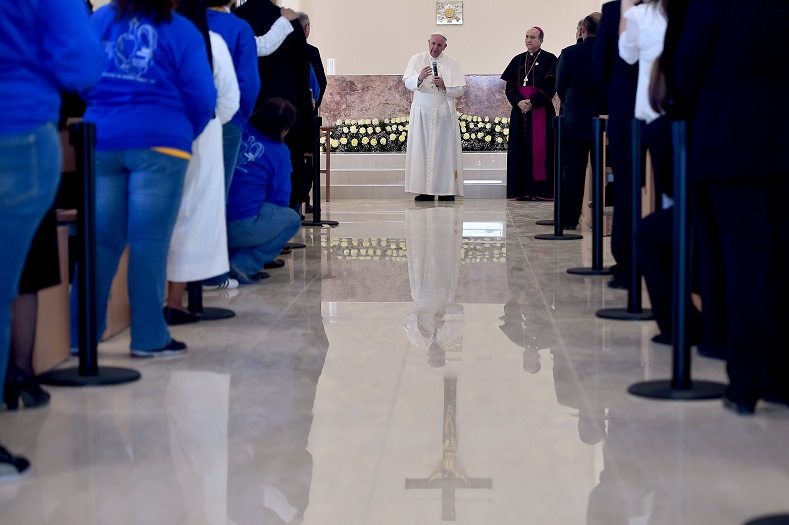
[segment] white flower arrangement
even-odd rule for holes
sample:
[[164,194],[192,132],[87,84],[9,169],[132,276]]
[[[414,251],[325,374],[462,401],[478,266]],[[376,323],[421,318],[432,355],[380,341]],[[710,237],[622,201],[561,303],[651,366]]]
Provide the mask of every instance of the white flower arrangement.
[[[365,152],[380,153],[405,151],[409,126],[409,117],[396,117],[381,119],[337,119],[329,136],[332,151],[361,153]],[[463,151],[506,151],[509,133],[509,118],[499,117],[494,118],[466,115],[457,113]],[[321,151],[325,151],[326,136],[320,138]]]

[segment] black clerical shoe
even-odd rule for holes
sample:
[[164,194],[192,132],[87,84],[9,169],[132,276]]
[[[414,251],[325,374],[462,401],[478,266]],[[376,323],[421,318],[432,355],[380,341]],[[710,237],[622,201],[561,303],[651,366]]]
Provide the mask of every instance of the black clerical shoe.
[[438,200],[441,201],[451,202],[455,201],[455,197],[452,195],[441,195],[443,196],[438,196]]
[[607,283],[608,288],[615,289],[627,290],[628,288],[627,284],[621,279],[619,279],[615,277],[608,281],[608,285]]
[[434,195],[424,194],[418,194],[414,199],[415,202],[421,202],[434,201],[435,197]]

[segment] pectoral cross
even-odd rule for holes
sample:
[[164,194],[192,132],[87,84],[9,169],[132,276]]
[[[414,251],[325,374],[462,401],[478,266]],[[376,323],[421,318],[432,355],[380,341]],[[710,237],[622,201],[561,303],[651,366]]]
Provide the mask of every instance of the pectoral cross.
[[442,521],[455,521],[456,517],[455,502],[455,489],[492,489],[492,478],[468,478],[458,470],[455,463],[457,452],[456,421],[456,399],[457,379],[444,378],[443,451],[441,466],[429,479],[406,479],[405,489],[442,489]]

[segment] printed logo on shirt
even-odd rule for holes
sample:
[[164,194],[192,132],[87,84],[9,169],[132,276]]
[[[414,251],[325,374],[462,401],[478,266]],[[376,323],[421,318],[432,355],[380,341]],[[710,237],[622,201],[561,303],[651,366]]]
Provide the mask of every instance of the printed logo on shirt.
[[237,168],[247,172],[245,165],[252,163],[264,153],[265,149],[264,144],[256,140],[254,136],[245,134],[244,139],[240,147],[237,164]]
[[108,55],[120,72],[106,71],[103,76],[120,78],[155,84],[155,79],[144,78],[144,76],[154,64],[154,52],[157,46],[158,34],[156,29],[150,24],[142,24],[136,17],[129,22],[129,30],[119,36],[115,42],[105,42],[105,47]]

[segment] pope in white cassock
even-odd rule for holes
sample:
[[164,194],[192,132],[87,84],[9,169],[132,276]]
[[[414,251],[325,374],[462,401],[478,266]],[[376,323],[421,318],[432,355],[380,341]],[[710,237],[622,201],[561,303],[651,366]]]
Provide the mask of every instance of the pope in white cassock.
[[447,45],[447,40],[441,33],[433,33],[428,41],[429,50],[411,57],[403,77],[406,88],[415,92],[411,108],[405,167],[405,191],[418,194],[416,201],[432,201],[437,194],[440,200],[454,200],[455,195],[463,196],[463,181],[460,131],[455,106],[455,99],[464,93],[466,84],[465,77],[457,61],[443,53]]

